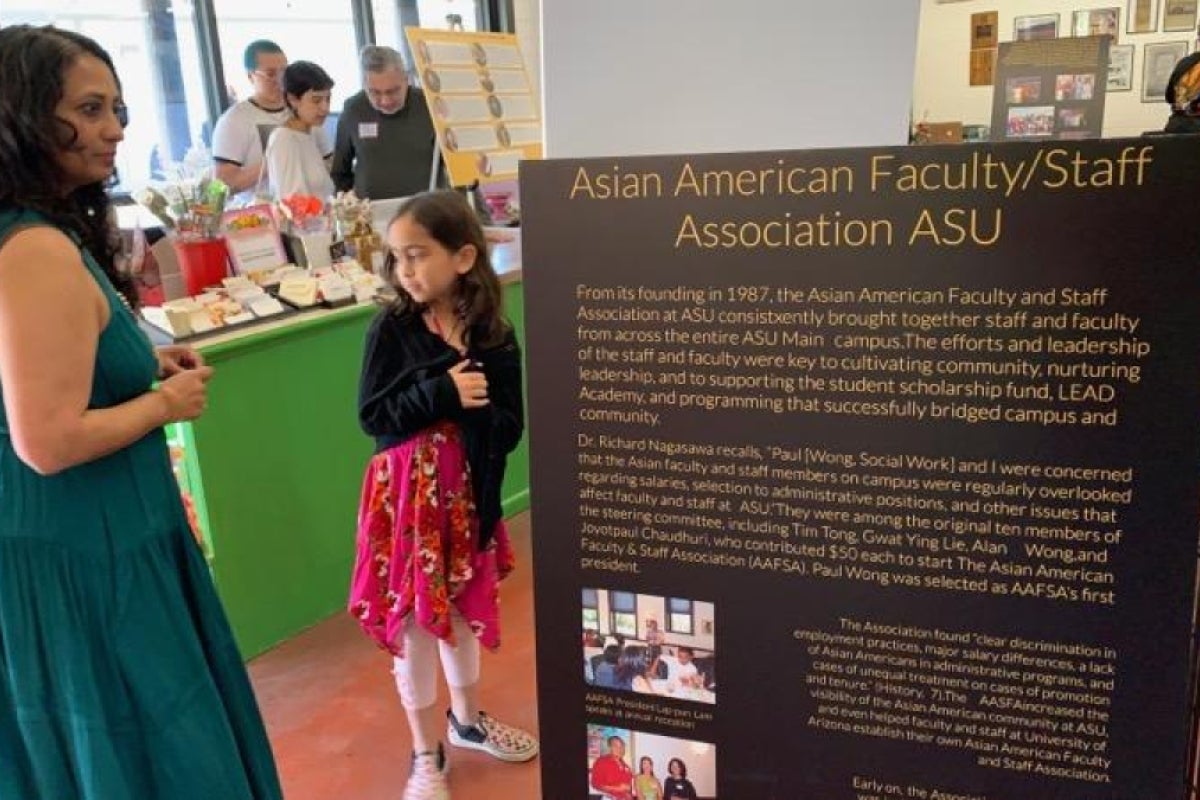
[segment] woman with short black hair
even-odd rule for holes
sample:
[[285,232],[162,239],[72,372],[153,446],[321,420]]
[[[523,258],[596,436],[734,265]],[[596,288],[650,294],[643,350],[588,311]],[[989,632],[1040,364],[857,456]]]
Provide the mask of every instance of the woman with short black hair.
[[284,97],[291,114],[289,120],[273,131],[268,141],[265,162],[270,196],[276,200],[295,195],[309,195],[326,201],[334,194],[334,184],[327,163],[312,132],[321,128],[329,114],[333,80],[320,66],[308,61],[298,61],[288,65],[283,74]]

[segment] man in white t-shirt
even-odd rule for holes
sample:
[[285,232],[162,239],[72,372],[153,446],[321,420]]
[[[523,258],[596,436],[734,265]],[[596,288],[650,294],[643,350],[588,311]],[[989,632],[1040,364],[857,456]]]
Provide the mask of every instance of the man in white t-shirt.
[[676,648],[675,658],[664,657],[663,661],[667,664],[668,670],[667,681],[684,686],[698,687],[702,685],[702,680],[696,666],[693,662],[694,652],[690,647],[682,646]]
[[[283,95],[282,74],[288,63],[286,56],[278,45],[268,40],[256,40],[246,47],[243,62],[254,90],[252,96],[233,105],[221,115],[214,130],[212,148],[216,176],[231,188],[231,205],[242,205],[254,200],[261,176],[263,180],[263,196],[267,194],[262,165],[265,146],[271,132],[289,119],[290,113]],[[323,128],[315,128],[313,136],[323,157],[331,157],[333,148]]]

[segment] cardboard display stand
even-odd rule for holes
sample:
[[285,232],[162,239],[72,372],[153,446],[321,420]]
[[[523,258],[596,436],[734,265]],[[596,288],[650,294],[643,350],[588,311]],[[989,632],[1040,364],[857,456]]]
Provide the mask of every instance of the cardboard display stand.
[[542,150],[540,107],[515,36],[511,34],[458,32],[410,27],[405,29],[413,54],[415,68],[428,101],[438,140],[440,153],[453,186],[462,187],[515,177],[519,160],[541,158]]

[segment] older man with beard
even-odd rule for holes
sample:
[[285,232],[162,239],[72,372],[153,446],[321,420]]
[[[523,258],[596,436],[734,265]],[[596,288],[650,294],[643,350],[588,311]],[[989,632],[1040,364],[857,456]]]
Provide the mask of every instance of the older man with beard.
[[389,47],[371,45],[363,48],[360,58],[364,89],[346,100],[338,124],[331,172],[337,191],[353,190],[357,196],[375,200],[408,196],[430,188],[430,173],[436,136],[424,92],[410,85],[400,53]]

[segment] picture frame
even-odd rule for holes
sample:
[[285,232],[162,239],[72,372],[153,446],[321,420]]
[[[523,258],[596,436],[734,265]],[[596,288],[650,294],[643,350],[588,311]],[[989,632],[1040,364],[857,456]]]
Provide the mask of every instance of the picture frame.
[[1097,36],[1106,35],[1111,37],[1112,43],[1116,43],[1118,39],[1120,14],[1120,9],[1116,7],[1072,11],[1072,36],[1077,37]]
[[1109,51],[1109,61],[1107,83],[1107,92],[1123,92],[1132,90],[1132,79],[1135,45],[1112,45]]
[[279,267],[288,261],[273,207],[268,204],[259,204],[225,212],[222,217],[222,226],[230,260],[236,275],[246,276],[250,273]]
[[1141,103],[1166,103],[1165,92],[1170,76],[1177,62],[1189,53],[1190,43],[1185,40],[1172,41],[1147,44],[1144,48],[1141,93]]
[[998,11],[992,11],[972,14],[970,19],[971,31],[970,48],[974,50],[997,47],[998,41]]
[[1014,26],[1013,41],[1030,41],[1052,39],[1058,38],[1060,15],[1056,13],[1020,16],[1014,18]]
[[1137,34],[1152,33],[1157,31],[1159,11],[1159,0],[1128,0],[1126,11],[1126,34]]
[[997,48],[989,48],[985,49],[978,49],[970,51],[969,74],[969,85],[991,87],[994,82],[995,65],[997,52]]
[[1162,32],[1173,32],[1192,31],[1197,25],[1197,0],[1164,0]]

